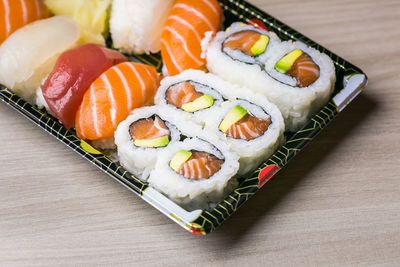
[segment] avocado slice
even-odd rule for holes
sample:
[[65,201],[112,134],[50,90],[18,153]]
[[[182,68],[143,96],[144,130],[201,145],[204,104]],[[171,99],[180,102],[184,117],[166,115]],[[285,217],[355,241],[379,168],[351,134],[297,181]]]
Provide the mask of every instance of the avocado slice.
[[170,162],[169,166],[176,172],[178,172],[180,168],[192,155],[193,154],[189,151],[183,150],[179,150],[174,156]]
[[248,112],[247,110],[239,105],[236,105],[225,117],[219,126],[219,128],[222,132],[226,133],[231,126],[243,118]]
[[141,147],[154,148],[160,147],[164,147],[168,145],[170,141],[169,140],[169,136],[162,136],[162,137],[151,139],[146,140],[144,139],[142,140],[138,139],[134,141],[135,146]]
[[270,38],[266,35],[261,35],[258,41],[252,46],[251,51],[252,55],[254,56],[258,56],[265,52],[269,43]]
[[195,112],[199,110],[205,109],[212,106],[214,103],[214,99],[212,96],[205,94],[204,95],[189,103],[185,104],[182,105],[182,109],[187,112]]
[[280,72],[285,73],[291,69],[294,63],[303,53],[303,51],[299,49],[295,49],[286,55],[280,60],[276,63],[275,68],[276,70]]

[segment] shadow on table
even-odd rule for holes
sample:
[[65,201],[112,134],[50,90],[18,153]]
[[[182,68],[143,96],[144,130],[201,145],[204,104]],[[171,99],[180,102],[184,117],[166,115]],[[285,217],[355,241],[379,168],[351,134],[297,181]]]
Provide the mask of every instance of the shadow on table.
[[313,169],[329,158],[329,154],[333,152],[337,146],[350,136],[351,132],[358,128],[375,111],[378,106],[378,102],[362,94],[348,107],[307,147],[284,169],[268,183],[250,200],[236,213],[214,232],[207,236],[206,239],[220,239],[224,242],[218,242],[210,246],[220,246],[222,243],[226,248],[233,247],[238,244],[248,231],[255,227],[267,227],[264,223],[261,225],[257,222],[262,218],[271,216],[275,213],[274,209],[280,204],[301,181],[305,181]]

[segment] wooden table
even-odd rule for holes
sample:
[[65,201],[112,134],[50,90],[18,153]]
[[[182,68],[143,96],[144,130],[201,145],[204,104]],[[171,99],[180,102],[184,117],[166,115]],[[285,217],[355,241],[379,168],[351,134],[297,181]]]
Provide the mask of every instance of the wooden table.
[[396,0],[327,0],[323,1],[311,0],[254,0],[250,1],[363,69],[369,76],[370,82],[365,92],[349,107],[294,160],[238,212],[214,233],[205,237],[192,236],[160,213],[31,123],[4,104],[0,104],[0,137],[2,149],[0,156],[0,265],[112,265],[181,265],[206,263],[225,266],[248,265],[286,265],[369,264],[400,265],[400,24],[400,2]]

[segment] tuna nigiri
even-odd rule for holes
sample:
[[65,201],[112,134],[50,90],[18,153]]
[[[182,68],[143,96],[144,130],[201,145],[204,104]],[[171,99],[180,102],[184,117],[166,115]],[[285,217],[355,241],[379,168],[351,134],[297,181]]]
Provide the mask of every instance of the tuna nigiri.
[[0,44],[6,40],[13,32],[27,24],[36,20],[45,18],[49,16],[49,12],[42,0],[2,0],[0,3]]
[[105,72],[93,83],[85,94],[82,102],[76,115],[76,131],[79,138],[90,140],[96,140],[105,139],[113,137],[119,123],[124,120],[134,108],[142,107],[153,99],[159,84],[159,77],[154,67],[134,62],[125,62],[111,68]]
[[41,85],[42,81],[52,70],[59,55],[66,50],[76,46],[80,36],[80,32],[79,27],[71,18],[62,16],[57,16],[46,19],[37,21],[27,25],[13,33],[0,47],[0,83],[11,89],[26,100],[32,103],[36,93],[36,89]]
[[198,69],[203,68],[206,62],[201,56],[201,40],[205,37],[205,33],[210,31],[215,32],[219,30],[222,20],[222,10],[216,0],[200,0],[196,1],[188,0],[178,0],[174,5],[169,15],[161,36],[161,41],[162,47],[161,52],[164,63],[169,75],[176,75],[187,69]]
[[66,128],[71,128],[74,124],[76,111],[81,103],[84,94],[93,82],[105,71],[109,68],[119,63],[126,61],[126,57],[116,51],[97,45],[91,44],[87,44],[65,52],[59,58],[52,72],[42,86],[43,95],[52,113],[61,121]]

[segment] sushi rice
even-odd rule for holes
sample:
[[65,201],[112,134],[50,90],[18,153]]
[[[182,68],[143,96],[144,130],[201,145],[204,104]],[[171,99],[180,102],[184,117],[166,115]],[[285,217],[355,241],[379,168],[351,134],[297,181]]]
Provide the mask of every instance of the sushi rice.
[[159,52],[161,48],[160,38],[162,30],[167,18],[169,12],[175,0],[114,0],[112,6],[110,25],[110,29],[114,47],[125,53],[134,54],[146,54]]

